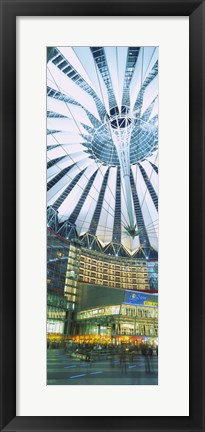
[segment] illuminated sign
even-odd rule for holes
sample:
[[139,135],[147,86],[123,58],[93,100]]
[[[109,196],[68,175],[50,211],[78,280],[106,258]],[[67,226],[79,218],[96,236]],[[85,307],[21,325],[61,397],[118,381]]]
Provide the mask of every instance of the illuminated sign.
[[158,305],[158,296],[144,293],[138,292],[125,291],[125,294],[124,303],[133,305],[146,306],[153,307],[157,307]]
[[158,306],[158,303],[156,302],[145,301],[144,304],[144,305],[149,306]]

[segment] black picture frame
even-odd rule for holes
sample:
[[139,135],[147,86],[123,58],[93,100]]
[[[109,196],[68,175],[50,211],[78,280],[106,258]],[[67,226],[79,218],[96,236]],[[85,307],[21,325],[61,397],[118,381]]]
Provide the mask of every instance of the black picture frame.
[[[204,383],[205,369],[204,349],[205,345],[204,333],[205,329],[204,309],[204,249],[205,243],[203,223],[204,219],[205,192],[204,187],[205,180],[204,147],[204,108],[205,104],[204,89],[205,69],[204,65],[205,29],[205,2],[200,0],[160,0],[107,1],[29,0],[1,0],[1,126],[1,168],[0,172],[1,176],[1,242],[1,273],[0,299],[1,315],[1,376],[0,421],[1,431],[87,431],[98,430],[107,432],[116,430],[125,431],[190,431],[205,431],[204,403],[205,387]],[[117,16],[189,16],[190,30],[190,124],[189,128],[190,134],[190,415],[186,417],[108,417],[31,417],[16,417],[16,278],[15,264],[16,260],[16,124],[16,16],[115,16],[117,11]]]

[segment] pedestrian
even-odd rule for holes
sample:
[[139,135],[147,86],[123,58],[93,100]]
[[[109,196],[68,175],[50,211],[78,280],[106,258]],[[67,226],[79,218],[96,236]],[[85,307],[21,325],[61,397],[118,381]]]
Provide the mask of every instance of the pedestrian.
[[150,367],[150,372],[153,373],[154,373],[153,360],[153,349],[150,345],[149,349],[149,353]]
[[146,373],[150,373],[151,369],[150,368],[150,356],[149,347],[146,347],[144,351],[145,359],[145,371]]
[[122,371],[122,372],[126,373],[127,371],[127,360],[125,351],[123,351],[121,352],[120,361],[120,367]]

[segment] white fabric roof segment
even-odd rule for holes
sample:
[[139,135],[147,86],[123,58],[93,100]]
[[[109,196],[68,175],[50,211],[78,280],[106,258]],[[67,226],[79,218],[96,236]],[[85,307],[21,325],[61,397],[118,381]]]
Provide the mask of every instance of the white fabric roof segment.
[[[65,155],[70,155],[72,159],[72,157],[71,155],[76,153],[79,152],[83,152],[87,149],[81,144],[71,143],[69,144],[65,144],[57,145],[59,146],[50,150],[54,150],[53,151],[54,152],[52,153],[57,155],[56,157]],[[61,154],[60,152],[60,147],[62,150]],[[87,155],[83,156],[85,157],[89,156]],[[59,152],[57,152],[58,148],[59,150]],[[55,149],[56,151],[55,153],[54,151]]]
[[94,127],[93,126],[87,115],[87,114],[84,109],[80,106],[60,100],[48,96],[47,99],[47,111],[51,111],[58,114],[74,119],[79,123],[79,122],[86,125],[90,127]]
[[[61,84],[57,83],[57,80],[55,80],[50,70],[51,67],[53,70],[53,66],[52,62],[48,62],[47,69],[47,83],[48,87],[52,88],[54,91],[58,91],[59,93],[59,91],[63,93],[62,89],[58,86]],[[68,96],[69,96],[66,92],[64,93]]]
[[141,111],[142,113],[143,114],[145,110],[149,107],[154,98],[157,96],[158,92],[158,74],[157,76],[153,78],[153,79],[150,83],[146,88],[144,94],[142,109]]
[[64,169],[72,165],[74,165],[80,161],[83,160],[85,160],[85,154],[82,152],[77,152],[79,153],[74,153],[71,155],[66,156],[61,160],[47,170],[47,181],[50,181],[52,178],[53,177]]
[[58,145],[57,143],[56,147],[54,147],[50,149],[47,150],[47,152],[48,160],[52,160],[59,157],[67,156],[68,154],[66,150],[63,145]]
[[83,124],[88,126],[92,128],[93,126],[87,114],[83,108],[79,106],[73,104],[67,103],[66,102],[67,108],[68,106],[70,112],[73,119],[76,119]]
[[119,93],[119,97],[120,105],[122,105],[123,90],[125,75],[127,59],[128,52],[128,48],[126,47],[117,47],[117,55],[118,73],[118,81]]
[[139,168],[138,166],[137,169],[138,196],[145,225],[150,244],[155,250],[158,250],[158,235],[156,229],[158,225],[158,214],[151,197],[145,183]]
[[99,120],[100,120],[96,105],[94,100],[90,94],[89,94],[81,88],[66,75],[56,66],[52,62],[48,62],[48,85],[52,88],[65,94],[71,97],[82,105],[90,112]]
[[[56,175],[62,170],[60,169],[56,166],[54,166],[50,168],[50,172],[48,169],[47,172],[47,182],[51,180]],[[52,169],[53,167],[53,171]]]
[[[47,204],[48,206],[52,206],[55,202],[57,200],[67,187],[68,186],[67,182],[64,182],[64,184],[61,188],[59,184],[59,189],[55,188],[55,192],[53,192],[53,195],[51,195],[51,191],[47,192]],[[50,195],[50,199],[49,200],[49,195]],[[48,193],[50,192],[50,194]]]
[[[85,158],[85,154],[81,147],[80,146],[80,151],[77,151],[77,147],[75,144],[73,147],[71,143],[70,145],[58,145],[55,147],[48,150],[47,153],[48,161],[51,160],[61,157],[66,156],[64,157],[68,157],[72,159],[75,158],[75,160],[80,160],[84,158]],[[75,151],[76,152],[72,152],[72,146]],[[84,146],[83,149],[84,151]],[[71,155],[72,153],[72,157]]]
[[158,150],[156,150],[150,157],[149,155],[148,161],[149,161],[158,167]]
[[66,59],[67,59],[70,64],[81,76],[91,87],[95,90],[91,81],[88,75],[83,67],[82,62],[80,62],[78,58],[76,53],[73,48],[69,47],[58,47],[59,52],[61,52],[65,58]]
[[104,49],[108,67],[112,84],[113,92],[115,96],[119,111],[121,108],[121,101],[120,97],[119,84],[118,69],[119,69],[118,65],[117,48],[115,47],[105,47]]
[[65,156],[65,159],[67,159],[64,163],[64,167],[61,166],[59,161],[59,165],[57,164],[54,165],[47,170],[47,181],[50,181],[52,177],[56,175],[60,172],[65,168],[70,166],[75,163],[72,161],[70,157],[66,158]]
[[131,111],[132,111],[142,84],[142,75],[143,55],[143,48],[140,48],[139,54],[137,60],[135,67],[135,69],[131,80],[130,87],[130,107]]
[[143,81],[144,81],[151,71],[154,65],[158,59],[158,47],[144,47],[144,51],[143,70]]
[[47,172],[47,182],[52,180],[61,170],[60,171],[57,167],[53,167],[56,168],[56,172],[55,170],[54,172],[49,174]]
[[103,201],[99,222],[97,231],[96,233],[99,239],[104,246],[112,241],[113,233],[114,218],[115,206],[116,182],[117,168],[111,167],[109,173]]
[[[158,115],[158,97],[155,101],[152,111],[150,116],[150,120],[156,115]],[[155,124],[156,125],[158,124],[158,120]]]
[[[47,194],[47,200],[50,201],[55,193],[57,193],[59,189],[63,187],[64,185],[68,186],[78,173],[89,166],[92,162],[92,160],[88,158],[86,160],[85,158],[81,161],[80,161],[74,165],[74,167],[66,174],[49,190]],[[48,205],[52,205],[51,203]],[[53,200],[52,203],[54,202]]]
[[47,169],[47,178],[49,178],[49,176],[53,175],[54,171],[53,172],[53,168],[57,168],[57,172],[59,172],[65,168],[85,158],[85,154],[82,152],[79,152],[72,154],[72,159],[70,155],[67,155],[60,160],[55,163],[56,164]]
[[[156,58],[155,51],[156,51],[156,47],[144,47],[143,67],[142,75],[142,79],[143,83],[144,81],[147,77],[152,69],[158,57]],[[154,62],[153,58],[156,59],[155,61]]]
[[47,144],[48,146],[52,145],[61,144],[70,144],[74,143],[78,144],[83,143],[85,142],[84,138],[78,133],[74,132],[56,132],[58,133],[53,133],[48,135],[47,138]]
[[80,134],[89,135],[89,133],[78,120],[74,120],[71,118],[60,118],[54,117],[56,118],[48,117],[47,120],[47,128],[50,130],[55,130],[65,132],[71,132]]
[[133,239],[130,237],[123,235],[123,232],[122,234],[122,238],[121,242],[122,244],[129,253],[129,254],[133,255],[139,248],[140,244],[139,238],[138,236]]
[[140,243],[139,236],[136,236],[133,240],[132,238],[132,243],[131,250],[129,251],[131,254],[132,255],[139,249],[140,245]]
[[105,84],[101,75],[98,71],[97,67],[94,61],[92,53],[89,47],[74,47],[74,50],[76,54],[81,62],[85,70],[89,75],[92,82],[92,87],[94,88],[97,95],[100,99],[103,104],[104,104],[107,111],[109,114],[109,107],[107,90]]
[[93,174],[98,168],[95,162],[88,166],[88,167],[77,183],[67,197],[63,202],[59,208],[60,220],[60,221],[65,220],[67,220],[72,213],[76,206],[84,191],[84,190],[88,183],[90,178]]
[[49,96],[47,96],[47,111],[51,111],[58,114],[63,115],[67,117],[70,117],[70,112],[65,101],[59,100]]
[[154,169],[150,164],[148,161],[144,161],[142,162],[141,163],[142,167],[144,168],[148,178],[149,179],[152,186],[157,195],[158,195],[158,176]]
[[57,146],[53,148],[47,150],[47,156],[48,160],[52,160],[56,158],[66,156],[67,154],[64,148],[62,147],[64,146],[59,145],[56,143]]
[[82,235],[86,233],[89,229],[92,218],[96,207],[99,195],[99,192],[101,188],[104,176],[108,168],[104,166],[101,166],[99,170],[95,179],[95,181],[90,190],[90,192],[86,199],[78,217],[76,221],[77,230],[79,235]]
[[131,237],[125,236],[124,231],[122,231],[121,244],[122,242],[122,244],[129,253],[132,251],[132,241]]
[[[130,105],[131,109],[132,109],[136,100],[140,90],[146,78],[151,71],[158,58],[158,47],[142,47],[140,50],[135,69],[131,82],[130,87]],[[142,112],[143,113],[157,94],[158,94],[158,77],[156,76],[151,82],[147,87],[144,94]],[[152,81],[154,81],[153,85]]]

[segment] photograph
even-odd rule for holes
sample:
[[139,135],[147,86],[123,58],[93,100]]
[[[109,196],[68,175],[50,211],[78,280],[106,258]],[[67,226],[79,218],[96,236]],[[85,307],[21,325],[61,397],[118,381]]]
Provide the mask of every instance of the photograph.
[[158,385],[158,70],[159,50],[157,46],[48,46],[47,50],[46,71],[47,94],[46,98],[47,156],[47,376],[47,385]]

